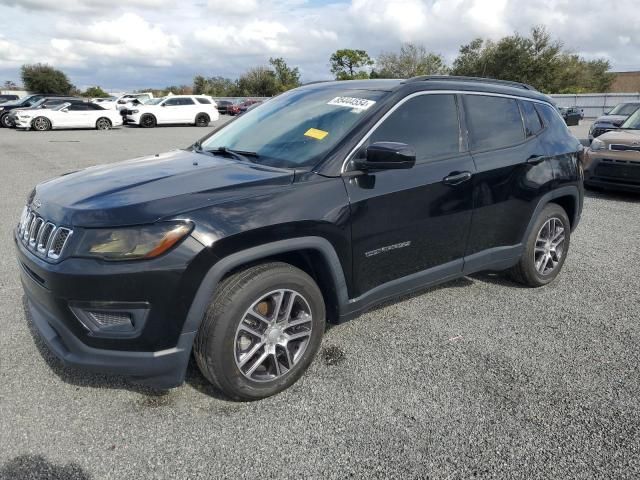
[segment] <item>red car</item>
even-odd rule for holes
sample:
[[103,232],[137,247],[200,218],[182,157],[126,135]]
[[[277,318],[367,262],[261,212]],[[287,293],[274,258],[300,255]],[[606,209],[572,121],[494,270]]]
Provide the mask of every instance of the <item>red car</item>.
[[230,115],[237,115],[243,113],[253,106],[263,102],[260,100],[246,100],[244,102],[232,105],[227,108],[227,113]]

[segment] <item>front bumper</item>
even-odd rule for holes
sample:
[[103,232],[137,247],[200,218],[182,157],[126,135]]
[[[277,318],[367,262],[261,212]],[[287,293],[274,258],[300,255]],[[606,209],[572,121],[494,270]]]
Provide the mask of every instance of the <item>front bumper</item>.
[[22,118],[16,118],[13,122],[13,126],[17,128],[30,128],[31,123],[32,119],[30,118],[20,119]]
[[140,120],[141,115],[139,114],[128,114],[123,118],[123,122],[127,124],[138,125]]
[[596,151],[590,150],[586,150],[584,168],[584,183],[587,185],[611,189],[634,192],[640,192],[640,153],[629,151],[620,152],[622,151],[600,150]]
[[[138,265],[133,271],[131,261],[128,266],[77,258],[69,258],[57,264],[50,264],[32,254],[14,236],[24,292],[27,300],[28,310],[34,326],[50,350],[66,365],[81,367],[94,371],[123,375],[131,378],[134,382],[162,389],[175,387],[183,382],[196,331],[183,331],[184,320],[195,291],[185,287],[183,280],[185,276],[185,261],[201,248],[200,244],[189,237],[172,252],[148,263],[143,269],[154,273],[147,276]],[[141,331],[126,337],[97,335],[83,324],[71,307],[79,302],[110,302],[148,302],[150,308]]]

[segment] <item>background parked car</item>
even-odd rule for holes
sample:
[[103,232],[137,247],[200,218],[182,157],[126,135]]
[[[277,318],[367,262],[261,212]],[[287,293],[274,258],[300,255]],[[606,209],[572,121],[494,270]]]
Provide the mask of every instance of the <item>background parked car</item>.
[[579,125],[579,122],[584,116],[583,112],[577,107],[559,107],[559,110],[565,122],[569,126],[574,126]]
[[220,114],[228,114],[228,111],[229,107],[233,106],[234,102],[230,100],[216,100],[216,102],[217,108]]
[[31,106],[27,107],[13,109],[8,115],[7,122],[11,127],[15,127],[15,123],[19,112],[26,110],[46,109],[51,108],[66,102],[71,103],[85,103],[84,99],[77,97],[44,97]]
[[121,95],[117,97],[110,97],[99,102],[94,99],[92,103],[99,103],[102,107],[106,108],[110,108],[120,110],[123,108],[127,108],[127,104],[132,101],[136,99],[143,100],[149,100],[154,98],[153,93],[149,92],[144,92],[142,93],[129,93]]
[[146,128],[154,127],[159,124],[189,124],[203,127],[208,126],[210,122],[218,120],[219,114],[215,101],[210,96],[200,95],[173,95],[173,96],[156,99],[130,109],[126,109],[126,123],[137,125]]
[[19,112],[16,122],[16,127],[42,131],[61,128],[94,128],[100,130],[106,130],[116,126],[122,125],[122,120],[120,114],[116,110],[103,108],[99,105],[89,102],[82,102],[74,103],[66,102],[48,109],[24,110]]
[[66,97],[66,95],[42,94],[33,94],[15,101],[7,102],[0,104],[0,127],[8,128],[12,126],[9,122],[9,115],[11,111],[17,108],[21,108],[30,107],[43,98],[48,97]]
[[0,103],[4,103],[5,102],[19,100],[19,96],[14,94],[4,94],[0,95]]
[[590,148],[586,151],[583,165],[584,169],[584,184],[607,189],[611,188],[626,191],[640,192],[640,108],[617,129],[604,133],[592,141]]
[[630,102],[632,103],[621,103],[617,105],[611,110],[604,115],[596,119],[590,128],[589,135],[589,140],[591,141],[606,132],[619,128],[630,115],[640,108],[640,103]]

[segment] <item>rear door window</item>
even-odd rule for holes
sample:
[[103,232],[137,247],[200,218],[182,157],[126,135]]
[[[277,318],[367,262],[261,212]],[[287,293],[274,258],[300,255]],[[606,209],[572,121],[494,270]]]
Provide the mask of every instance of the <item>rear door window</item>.
[[541,120],[532,102],[528,101],[519,101],[522,112],[522,115],[524,119],[525,130],[527,137],[533,136],[538,133],[543,129],[543,125]]
[[[429,94],[415,97],[410,99],[398,107],[370,136],[367,143],[369,145],[376,142],[398,142],[407,144],[415,148],[417,162],[438,157],[460,153],[460,135],[457,105],[455,96],[450,94]],[[363,155],[363,150],[358,154]]]
[[477,151],[502,148],[520,143],[524,140],[524,129],[519,109],[515,99],[494,96],[474,95],[464,95],[464,99],[469,138],[470,148]]

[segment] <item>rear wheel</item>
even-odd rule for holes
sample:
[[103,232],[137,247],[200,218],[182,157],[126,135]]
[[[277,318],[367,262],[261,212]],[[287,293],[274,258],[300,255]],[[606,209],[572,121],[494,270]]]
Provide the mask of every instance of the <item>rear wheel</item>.
[[210,117],[206,114],[202,113],[197,115],[195,121],[195,125],[199,127],[206,127],[208,126],[210,122]]
[[51,128],[51,122],[45,117],[37,117],[32,121],[31,126],[32,128],[38,131],[43,131],[50,130]]
[[194,355],[198,365],[204,376],[229,397],[240,400],[256,400],[278,393],[295,383],[302,375],[313,359],[320,345],[325,325],[325,308],[322,294],[313,279],[304,272],[286,263],[274,262],[250,267],[226,278],[219,286],[210,304],[194,344]]
[[96,122],[96,129],[99,130],[108,130],[112,128],[112,123],[108,118],[102,117],[103,118],[99,118]]
[[531,287],[540,287],[553,281],[560,272],[568,253],[570,242],[570,222],[564,209],[557,204],[551,203],[546,205],[538,217],[528,237],[523,254],[518,263],[510,271],[512,278],[518,282]]
[[140,126],[144,128],[152,128],[156,126],[157,124],[156,119],[153,115],[149,114],[144,114],[140,119]]

